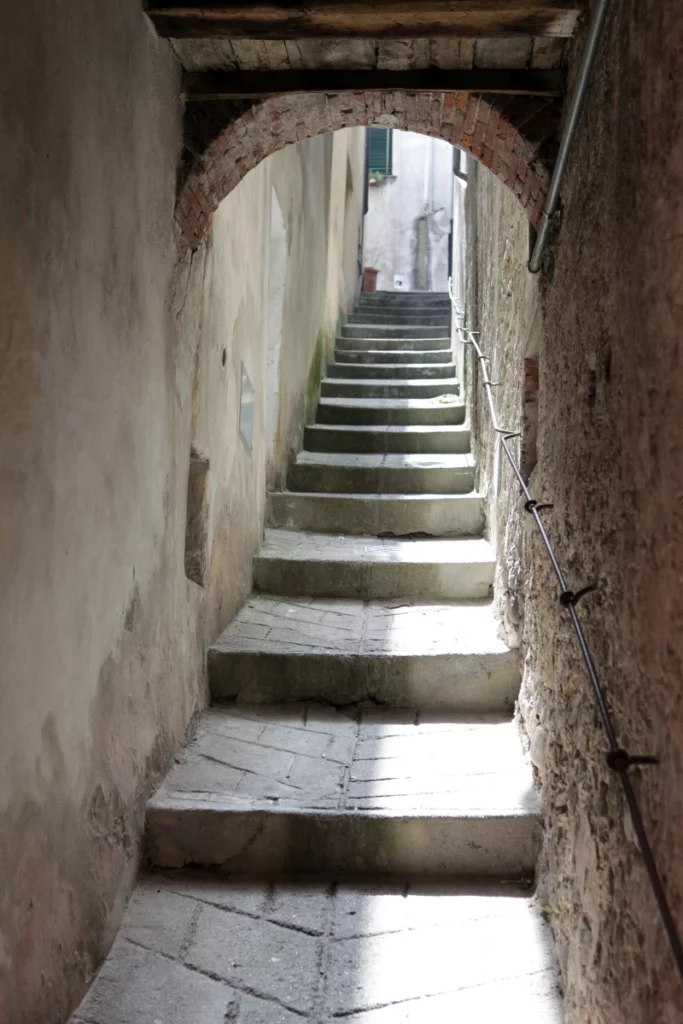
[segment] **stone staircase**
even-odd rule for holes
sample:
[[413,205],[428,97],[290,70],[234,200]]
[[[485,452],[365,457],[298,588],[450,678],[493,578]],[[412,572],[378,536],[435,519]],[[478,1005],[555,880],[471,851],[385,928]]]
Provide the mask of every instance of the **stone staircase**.
[[209,678],[214,705],[202,716],[195,738],[147,806],[147,853],[155,873],[141,881],[111,955],[74,1020],[86,1024],[126,1024],[140,1021],[259,1024],[343,1019],[351,1024],[434,1024],[450,1021],[558,1024],[562,1019],[551,942],[529,893],[539,838],[537,798],[511,715],[520,682],[517,658],[499,639],[490,600],[495,560],[483,533],[483,501],[476,492],[467,418],[451,353],[449,301],[443,294],[365,294],[344,328],[323,381],[316,423],[305,429],[304,448],[289,471],[287,491],[269,495],[266,539],[254,562],[254,594],[209,652]]

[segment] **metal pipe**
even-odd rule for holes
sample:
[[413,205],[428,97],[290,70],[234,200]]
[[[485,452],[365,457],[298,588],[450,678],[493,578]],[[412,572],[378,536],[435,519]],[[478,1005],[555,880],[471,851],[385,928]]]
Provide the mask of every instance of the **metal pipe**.
[[538,273],[541,267],[550,225],[550,220],[556,209],[573,139],[577,129],[581,110],[589,82],[608,8],[609,0],[596,0],[592,14],[577,80],[570,103],[565,127],[548,192],[539,223],[537,236],[532,254],[527,266],[531,273]]

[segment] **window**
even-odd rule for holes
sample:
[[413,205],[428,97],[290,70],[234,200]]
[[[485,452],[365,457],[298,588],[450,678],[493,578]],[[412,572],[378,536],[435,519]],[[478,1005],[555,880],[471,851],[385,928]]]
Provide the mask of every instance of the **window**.
[[368,128],[368,168],[371,173],[386,175],[392,175],[392,129],[374,128]]

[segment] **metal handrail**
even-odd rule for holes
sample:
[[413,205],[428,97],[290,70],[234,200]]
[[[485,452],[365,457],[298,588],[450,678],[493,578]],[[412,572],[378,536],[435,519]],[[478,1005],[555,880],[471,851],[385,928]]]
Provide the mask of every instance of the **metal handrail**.
[[[576,607],[580,599],[597,588],[594,583],[576,591],[569,589],[540,514],[543,510],[554,508],[552,504],[538,501],[531,494],[511,450],[509,441],[521,436],[521,431],[508,429],[500,424],[491,390],[498,385],[489,378],[490,358],[484,355],[477,339],[480,332],[471,330],[456,322],[456,327],[463,342],[472,346],[480,366],[494,432],[499,435],[504,452],[516,478],[523,496],[525,511],[532,516],[540,534],[560,588],[559,603],[569,614],[596,701],[608,743],[607,766],[619,776],[647,873],[682,987],[683,983],[683,945],[671,911],[646,830],[642,814],[628,771],[632,766],[659,764],[658,758],[650,755],[632,755],[620,745],[606,699]],[[449,294],[456,316],[463,317],[456,309],[451,282],[449,278]]]

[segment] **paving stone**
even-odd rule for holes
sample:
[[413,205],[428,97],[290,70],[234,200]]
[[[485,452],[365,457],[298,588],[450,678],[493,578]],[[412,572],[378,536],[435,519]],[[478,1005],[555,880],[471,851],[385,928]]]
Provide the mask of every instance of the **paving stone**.
[[[212,904],[225,909],[235,910],[253,916],[259,916],[263,911],[271,889],[268,883],[251,880],[230,879],[228,883],[225,878],[204,872],[174,872],[167,874],[156,873],[142,878],[138,884],[152,891],[171,892],[186,898],[188,905],[194,907],[193,901]],[[128,926],[128,915],[125,924],[126,930]]]
[[[440,883],[433,880],[396,878],[391,881],[335,884],[329,881],[274,883],[265,894],[264,885],[191,874],[144,877],[125,919],[121,935],[71,1024],[293,1024],[304,1019],[323,1024],[339,1018],[361,1024],[443,1024],[451,1021],[562,1024],[561,1003],[550,935],[532,899],[515,885]],[[194,940],[171,959],[130,943],[127,938],[144,908],[164,931],[170,884],[182,893],[198,919]],[[206,905],[207,894],[218,907],[244,906],[250,892],[255,896],[251,917]]]
[[304,933],[263,920],[254,920],[245,916],[204,906],[201,910],[194,938],[187,952],[186,962],[206,972],[218,976],[253,995],[276,999],[286,1008],[305,1013],[312,1009],[319,980],[320,941]]
[[325,931],[332,914],[333,898],[331,885],[324,883],[309,882],[304,886],[297,884],[278,883],[272,894],[265,913],[268,919],[277,923],[315,934],[321,934]]
[[517,913],[488,918],[474,918],[469,914],[464,922],[451,921],[364,937],[340,939],[332,945],[328,967],[327,1009],[331,1015],[348,1014],[405,1001],[458,992],[463,989],[482,988],[552,970],[554,966],[551,948],[538,917],[527,902],[519,900]]
[[301,1024],[302,1016],[289,1011],[270,1000],[260,999],[240,992],[236,997],[236,1004],[237,1010],[235,1018],[235,1024]]
[[118,938],[93,986],[76,1013],[76,1019],[84,1024],[189,1024],[225,1024],[235,998],[233,990],[225,984],[196,972],[180,963],[130,943],[123,938]]
[[173,958],[178,958],[189,936],[196,908],[194,903],[180,895],[155,885],[154,880],[142,879],[138,885],[129,903],[126,919],[126,938],[139,945]]

